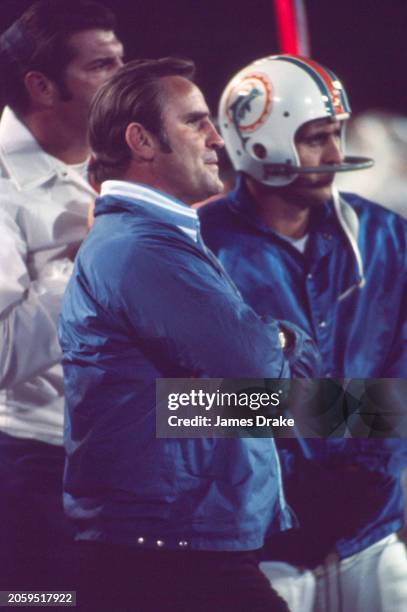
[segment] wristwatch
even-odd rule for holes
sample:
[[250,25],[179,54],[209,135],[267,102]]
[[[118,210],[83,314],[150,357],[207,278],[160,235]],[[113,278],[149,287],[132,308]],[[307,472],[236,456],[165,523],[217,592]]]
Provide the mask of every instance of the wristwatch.
[[280,342],[280,345],[283,351],[284,350],[287,348],[288,343],[286,333],[280,329],[280,330],[278,333],[279,338]]

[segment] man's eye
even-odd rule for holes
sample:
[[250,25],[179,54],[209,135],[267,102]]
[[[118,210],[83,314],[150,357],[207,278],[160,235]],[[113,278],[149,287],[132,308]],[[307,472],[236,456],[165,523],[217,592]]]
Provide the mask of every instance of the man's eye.
[[330,138],[332,137],[338,141],[340,141],[341,137],[341,132],[339,131],[337,132],[330,134],[332,135],[326,134],[322,134],[311,136],[307,138],[305,138],[304,143],[310,146],[322,146],[327,143]]
[[308,145],[313,146],[319,146],[325,143],[326,137],[322,135],[317,135],[319,136],[314,136],[307,139],[306,142]]
[[320,144],[320,139],[314,138],[310,138],[306,140],[306,144],[309,146],[315,146],[319,144]]
[[187,123],[195,127],[199,128],[203,125],[204,121],[203,122],[202,118],[191,118]]
[[193,118],[193,117],[185,122],[189,125],[198,130],[202,130],[206,129],[207,125],[208,125],[209,121],[207,117],[197,117]]
[[113,64],[113,61],[109,60],[101,60],[97,62],[96,62],[90,66],[91,70],[101,70],[107,68],[112,64]]

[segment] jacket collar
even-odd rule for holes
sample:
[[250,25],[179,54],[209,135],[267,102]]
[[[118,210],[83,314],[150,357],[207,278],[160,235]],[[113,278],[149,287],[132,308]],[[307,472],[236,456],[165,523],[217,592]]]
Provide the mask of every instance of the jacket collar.
[[355,290],[363,287],[365,283],[363,259],[358,245],[359,227],[359,219],[353,208],[344,199],[335,186],[333,187],[333,206],[339,223],[346,236],[356,262],[358,274],[357,281],[339,296],[338,301],[343,299]]
[[95,192],[84,178],[72,168],[43,150],[30,131],[8,106],[3,112],[0,122],[0,158],[8,173],[10,178],[20,190],[30,189],[41,186],[55,177],[59,177],[65,180],[69,177],[69,181],[76,183],[94,196]]
[[199,241],[199,222],[197,211],[193,209],[176,199],[162,192],[147,185],[125,181],[108,180],[101,184],[101,198],[98,199],[95,214],[96,216],[104,212],[104,204],[111,199],[129,202],[125,209],[130,211],[137,206],[142,208],[149,214],[157,218],[162,222],[174,225],[180,229],[189,236],[196,242]]

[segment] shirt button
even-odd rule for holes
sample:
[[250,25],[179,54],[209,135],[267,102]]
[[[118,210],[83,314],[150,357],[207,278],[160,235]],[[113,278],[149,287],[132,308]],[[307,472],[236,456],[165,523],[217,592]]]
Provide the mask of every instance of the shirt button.
[[307,279],[310,280],[313,278],[313,274],[312,273],[308,273],[307,275]]
[[319,327],[321,328],[325,328],[327,324],[326,325],[326,321],[323,320],[319,322]]

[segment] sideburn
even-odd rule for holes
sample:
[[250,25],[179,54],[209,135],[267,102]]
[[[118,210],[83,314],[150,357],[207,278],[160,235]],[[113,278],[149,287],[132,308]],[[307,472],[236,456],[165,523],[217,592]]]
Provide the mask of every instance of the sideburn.
[[158,133],[157,136],[159,141],[160,147],[162,152],[168,154],[172,153],[173,151],[169,142],[169,139],[167,134],[165,130],[161,128]]

